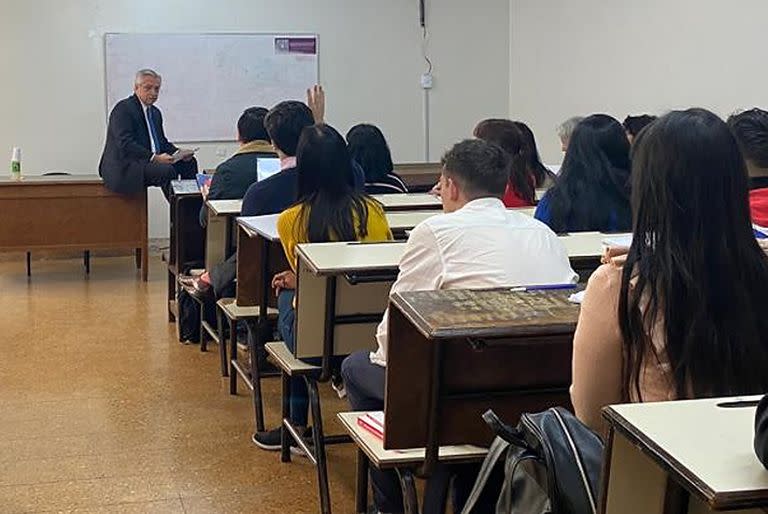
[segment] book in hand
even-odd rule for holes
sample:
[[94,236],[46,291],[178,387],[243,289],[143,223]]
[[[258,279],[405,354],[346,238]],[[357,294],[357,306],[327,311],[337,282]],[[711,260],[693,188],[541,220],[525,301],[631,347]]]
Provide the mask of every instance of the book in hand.
[[198,173],[196,176],[197,185],[205,201],[209,193],[210,187],[213,177],[213,175],[206,174],[202,173]]
[[377,411],[363,414],[358,417],[357,420],[358,425],[362,427],[382,441],[383,440],[384,434],[384,415],[383,411]]
[[193,156],[199,148],[193,149],[179,149],[171,155],[174,164],[182,160]]

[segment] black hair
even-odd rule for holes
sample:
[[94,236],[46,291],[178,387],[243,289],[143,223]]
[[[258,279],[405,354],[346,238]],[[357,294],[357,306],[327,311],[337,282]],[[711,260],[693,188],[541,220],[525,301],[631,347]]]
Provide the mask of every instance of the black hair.
[[637,137],[642,129],[649,125],[658,118],[652,115],[644,114],[642,115],[632,116],[628,116],[624,119],[623,126],[626,132],[633,137]]
[[535,190],[533,182],[533,178],[527,169],[523,150],[524,146],[521,132],[515,123],[506,119],[487,119],[482,121],[475,127],[473,135],[482,140],[496,144],[506,151],[510,157],[509,184],[519,197],[532,205],[535,203]]
[[353,165],[345,141],[332,126],[321,124],[304,128],[302,132],[297,152],[298,186],[298,203],[302,206],[295,226],[305,228],[309,242],[353,241],[367,236],[368,210],[368,202],[374,202],[372,198],[355,190]]
[[495,144],[478,139],[461,141],[447,151],[441,160],[444,174],[458,183],[465,196],[470,200],[489,196],[502,198],[508,181],[510,158],[502,148]]
[[557,182],[547,193],[550,218],[548,225],[556,232],[579,231],[627,231],[631,226],[631,213],[629,201],[630,146],[621,124],[609,115],[598,114],[589,116],[579,123],[571,138]]
[[547,181],[555,181],[557,178],[553,172],[542,163],[533,132],[524,122],[518,121],[514,122],[520,131],[523,139],[523,146],[522,153],[528,173],[534,177],[535,187],[539,188],[544,186]]
[[380,180],[393,171],[394,167],[390,150],[386,140],[380,129],[373,125],[367,124],[358,124],[349,130],[346,137],[348,148],[352,159],[360,165],[365,173],[366,183],[372,183]]
[[745,165],[733,134],[718,116],[702,108],[667,113],[640,134],[633,150],[633,189],[634,237],[623,272],[618,315],[624,342],[623,394],[628,399],[632,387],[641,401],[640,384],[644,363],[656,364],[661,356],[667,356],[677,398],[722,396],[764,393],[768,388],[768,319],[763,312],[768,300],[768,261],[753,235],[748,204],[748,184]]
[[768,112],[758,108],[755,108],[736,114],[730,116],[727,123],[735,136],[744,158],[759,168],[768,168]]
[[244,111],[238,120],[237,127],[241,142],[246,143],[258,140],[268,141],[270,140],[264,125],[264,119],[268,111],[265,107],[250,107]]
[[270,139],[275,147],[282,151],[286,156],[296,156],[299,139],[303,129],[314,124],[313,114],[307,105],[298,101],[282,101],[269,111],[264,120],[264,124]]

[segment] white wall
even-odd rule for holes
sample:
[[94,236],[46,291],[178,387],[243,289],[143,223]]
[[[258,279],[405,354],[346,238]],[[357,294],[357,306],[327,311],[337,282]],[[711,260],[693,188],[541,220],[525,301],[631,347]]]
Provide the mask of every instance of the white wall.
[[768,106],[768,77],[765,22],[768,18],[768,3],[763,0],[740,0],[736,2],[712,0],[510,0],[511,39],[510,96],[510,116],[530,122],[546,162],[559,162],[562,158],[555,130],[558,123],[569,116],[605,112],[622,120],[626,115],[647,112],[660,114],[669,109],[703,106],[725,116],[737,109],[757,105]]
[[[422,135],[422,92],[418,81],[425,66],[421,56],[421,37],[416,0],[155,0],[4,0],[0,25],[0,144],[0,160],[10,158],[11,146],[21,146],[24,151],[23,168],[29,175],[57,169],[78,173],[95,173],[103,144],[106,121],[104,102],[103,37],[104,32],[251,32],[288,31],[317,32],[320,36],[320,77],[328,92],[328,121],[344,132],[355,123],[365,121],[377,123],[389,138],[396,161],[420,161],[424,154]],[[431,37],[430,54],[435,65],[431,105],[431,157],[436,159],[447,146],[470,134],[476,120],[508,112],[509,70],[509,0],[482,0],[481,6],[464,0],[427,0]],[[164,237],[167,232],[167,207],[156,189],[150,199],[150,237]],[[205,144],[198,155],[202,167],[214,167],[222,158],[215,154],[219,148],[229,155],[235,145]],[[212,80],[196,76],[191,62],[189,80]],[[126,84],[126,97],[132,85]]]

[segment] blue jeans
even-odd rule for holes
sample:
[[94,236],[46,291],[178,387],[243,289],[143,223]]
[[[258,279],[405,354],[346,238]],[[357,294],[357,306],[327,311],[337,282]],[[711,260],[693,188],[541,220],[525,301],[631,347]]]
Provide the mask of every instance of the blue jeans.
[[[296,314],[293,305],[295,294],[295,290],[282,290],[278,297],[278,329],[287,347],[293,352],[295,351],[295,322]],[[307,387],[303,377],[291,377],[290,382],[290,418],[293,424],[299,426],[306,426],[308,421],[308,408],[309,404]]]

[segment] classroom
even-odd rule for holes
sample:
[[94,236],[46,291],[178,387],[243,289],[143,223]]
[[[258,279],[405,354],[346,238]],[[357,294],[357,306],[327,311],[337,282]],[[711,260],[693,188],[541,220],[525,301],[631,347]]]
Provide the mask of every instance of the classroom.
[[768,5],[760,0],[647,0],[643,2],[591,0],[250,0],[3,0],[0,18],[0,156],[9,159],[0,171],[0,514],[49,513],[662,514],[768,511],[768,119],[763,34]]

